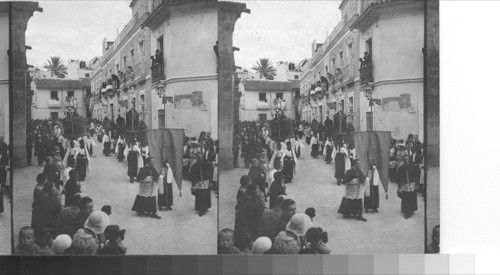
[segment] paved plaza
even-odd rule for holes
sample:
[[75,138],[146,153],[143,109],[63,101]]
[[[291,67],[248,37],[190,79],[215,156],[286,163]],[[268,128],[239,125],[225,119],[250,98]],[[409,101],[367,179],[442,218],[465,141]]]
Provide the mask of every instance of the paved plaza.
[[[397,196],[397,184],[389,183],[387,200],[382,186],[380,186],[380,204],[379,213],[374,214],[368,213],[363,216],[369,221],[363,222],[353,219],[344,219],[341,214],[337,213],[341,200],[345,193],[345,187],[337,185],[334,176],[334,164],[326,164],[322,158],[314,159],[310,156],[310,149],[308,145],[303,150],[302,155],[297,164],[297,172],[292,183],[286,185],[288,197],[294,199],[297,204],[297,212],[304,212],[307,207],[315,207],[317,216],[313,219],[314,226],[322,228],[328,232],[329,238],[328,247],[332,250],[332,254],[393,254],[424,253],[425,216],[423,196],[418,195],[418,209],[411,218],[405,220],[400,211],[401,201]],[[240,184],[239,181],[241,176],[248,173],[248,169],[242,168],[237,168],[227,171],[220,171],[220,180],[219,230],[225,228],[234,229],[236,195]],[[241,157],[240,159],[240,167],[244,167]],[[437,198],[433,197],[432,201],[433,205]],[[438,222],[433,218],[433,223]]]
[[[203,216],[199,218],[194,209],[194,197],[190,192],[191,182],[183,181],[182,196],[180,198],[177,186],[173,186],[174,197],[173,211],[160,211],[156,212],[163,219],[156,219],[146,216],[138,216],[131,208],[139,188],[139,182],[129,183],[127,173],[127,161],[119,162],[113,154],[107,157],[102,154],[102,144],[98,144],[93,156],[90,160],[90,171],[85,181],[81,182],[83,194],[92,198],[94,202],[94,210],[100,210],[103,205],[108,205],[112,206],[111,224],[116,224],[127,230],[124,242],[128,248],[127,255],[169,255],[192,254],[216,254],[217,226],[217,198],[212,192],[212,208]],[[20,228],[30,224],[33,198],[33,190],[36,183],[36,175],[44,169],[35,165],[27,168],[15,170],[14,197],[14,235],[16,240]],[[3,230],[3,221],[0,215]]]

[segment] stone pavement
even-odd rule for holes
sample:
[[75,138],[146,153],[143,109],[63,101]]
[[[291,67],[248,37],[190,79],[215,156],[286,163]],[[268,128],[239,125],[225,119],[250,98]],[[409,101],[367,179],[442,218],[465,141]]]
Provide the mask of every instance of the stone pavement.
[[[128,248],[127,255],[145,255],[216,254],[217,232],[217,198],[212,192],[212,208],[203,216],[199,218],[194,209],[194,197],[190,192],[191,182],[183,181],[182,197],[179,197],[179,189],[173,185],[174,196],[173,211],[157,211],[163,219],[156,219],[145,216],[139,217],[131,208],[139,188],[139,183],[129,183],[127,173],[127,161],[119,162],[113,154],[107,157],[102,154],[102,144],[98,144],[93,157],[90,160],[90,171],[85,181],[81,182],[83,194],[91,197],[94,202],[94,210],[100,210],[103,205],[108,205],[112,206],[111,224],[116,224],[127,230],[124,242]],[[36,166],[14,170],[14,235],[16,240],[20,228],[30,224],[33,198],[33,190],[36,183],[36,175],[42,172],[43,168]]]
[[10,200],[7,195],[4,195],[3,201],[4,203],[4,212],[0,214],[0,255],[11,255],[11,213]]
[[[418,209],[411,218],[405,220],[400,211],[401,201],[396,194],[398,184],[390,183],[388,190],[388,197],[386,201],[384,189],[380,186],[380,204],[379,213],[373,214],[369,213],[363,216],[368,219],[367,223],[352,219],[344,219],[341,214],[337,213],[341,200],[345,192],[345,186],[337,186],[334,176],[334,164],[326,164],[321,158],[313,159],[310,155],[310,149],[308,145],[303,150],[301,158],[298,160],[297,171],[292,183],[286,185],[288,197],[294,199],[297,203],[297,212],[304,212],[307,207],[315,207],[316,215],[313,222],[316,227],[321,227],[329,233],[328,247],[332,250],[332,254],[403,254],[424,253],[424,238],[424,205],[423,198],[418,194]],[[228,228],[234,229],[236,196],[241,176],[248,173],[248,169],[242,168],[220,172],[219,229]],[[240,167],[244,166],[240,157]]]

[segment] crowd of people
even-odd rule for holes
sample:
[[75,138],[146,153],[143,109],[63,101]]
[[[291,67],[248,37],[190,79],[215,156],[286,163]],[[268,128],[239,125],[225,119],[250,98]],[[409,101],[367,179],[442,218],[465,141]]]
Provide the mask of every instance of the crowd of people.
[[[345,185],[345,192],[337,212],[345,218],[352,218],[366,222],[365,213],[378,213],[380,207],[379,190],[381,183],[380,174],[373,160],[370,164],[367,171],[361,171],[360,161],[357,157],[353,141],[347,136],[333,138],[326,135],[324,131],[316,130],[323,128],[304,122],[295,122],[295,137],[287,139],[276,139],[271,135],[269,125],[265,122],[256,122],[245,121],[236,123],[233,141],[233,160],[234,168],[238,167],[239,157],[243,158],[245,167],[249,169],[248,174],[241,179],[241,186],[237,196],[237,201],[234,232],[224,231],[219,237],[223,239],[232,234],[234,240],[234,244],[240,251],[246,249],[249,243],[255,241],[260,237],[267,237],[273,241],[278,233],[285,227],[284,223],[279,230],[265,236],[258,229],[262,222],[261,218],[266,211],[284,211],[281,207],[282,202],[277,203],[279,196],[286,195],[286,184],[292,182],[301,158],[304,159],[303,148],[310,146],[311,158],[315,159],[321,157],[326,164],[334,163],[335,170],[332,174],[336,180],[336,185]],[[398,185],[397,193],[401,201],[401,212],[406,219],[412,216],[414,212],[418,210],[417,197],[417,192],[424,194],[423,167],[423,146],[416,135],[410,134],[406,141],[393,139],[390,151],[389,175],[390,181]],[[265,204],[269,199],[269,209]],[[303,247],[307,247],[307,243],[302,243]]]

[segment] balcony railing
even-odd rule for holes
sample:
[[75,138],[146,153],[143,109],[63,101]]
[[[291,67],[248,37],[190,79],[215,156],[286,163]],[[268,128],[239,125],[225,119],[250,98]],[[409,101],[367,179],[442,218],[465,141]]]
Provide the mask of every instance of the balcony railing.
[[256,108],[260,110],[267,110],[271,107],[270,106],[269,102],[262,101],[258,101],[257,103],[256,101]]
[[63,107],[62,106],[62,101],[60,100],[54,99],[50,99],[48,102],[48,107],[51,108],[55,108],[55,109]]
[[151,67],[152,72],[152,82],[154,83],[165,79],[165,75],[163,69],[163,64],[156,64]]
[[342,71],[343,77],[343,84],[349,86],[353,84],[354,82],[354,76],[353,65],[351,64],[349,64],[345,66]]
[[360,72],[360,83],[361,85],[365,85],[374,81],[373,74],[373,65],[371,64],[363,67],[359,70]]
[[344,76],[342,71],[336,71],[334,75],[334,88],[337,89],[342,88],[344,84],[343,83]]

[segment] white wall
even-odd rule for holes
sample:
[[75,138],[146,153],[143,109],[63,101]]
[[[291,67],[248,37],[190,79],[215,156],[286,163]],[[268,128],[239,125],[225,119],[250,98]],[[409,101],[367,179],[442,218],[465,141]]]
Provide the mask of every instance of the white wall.
[[[250,121],[259,119],[259,114],[266,114],[269,121],[274,114],[273,106],[273,102],[276,97],[277,91],[265,92],[269,107],[270,108],[266,110],[262,109],[257,109],[257,102],[259,102],[259,91],[244,91],[241,88],[240,91],[243,91],[243,97],[241,99],[243,102],[243,109],[240,108],[240,121]],[[293,92],[289,91],[283,91],[283,97],[286,102],[285,115],[290,118],[294,119],[294,110],[292,109],[293,99]]]
[[[58,112],[60,118],[65,117],[65,113],[64,102],[66,98],[68,90],[57,90],[59,99],[61,103],[61,107],[56,109],[57,108],[49,108],[49,101],[51,98],[51,90],[40,89],[36,89],[36,85],[32,84],[32,86],[34,89],[34,93],[32,105],[32,119],[43,119],[50,118],[51,112]],[[74,94],[77,100],[77,111],[79,115],[85,117],[86,113],[84,102],[84,90],[74,90]]]

